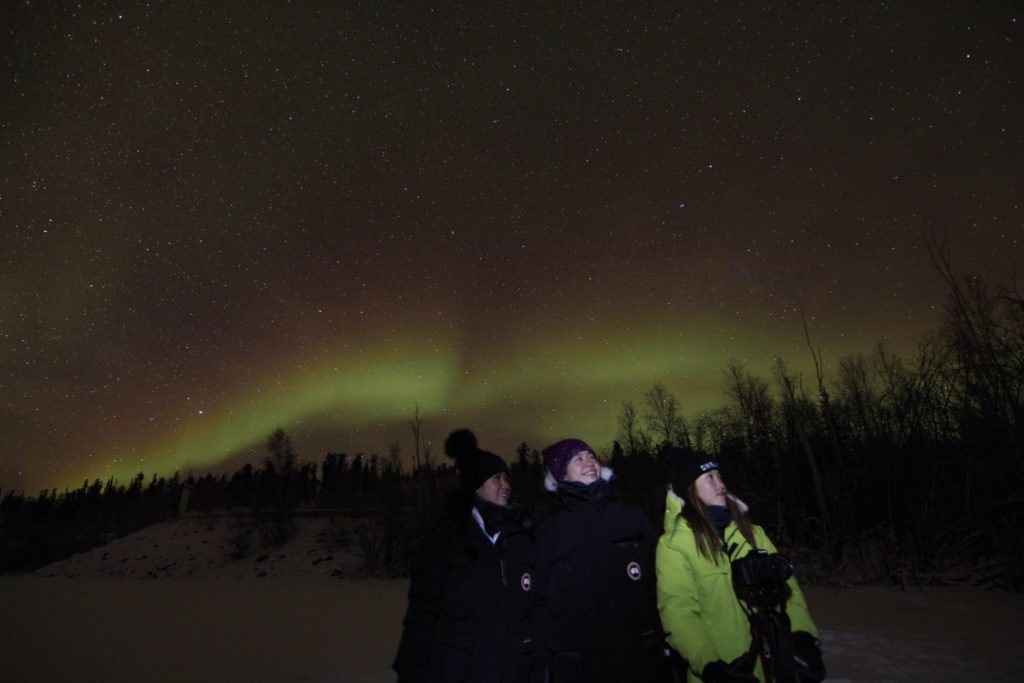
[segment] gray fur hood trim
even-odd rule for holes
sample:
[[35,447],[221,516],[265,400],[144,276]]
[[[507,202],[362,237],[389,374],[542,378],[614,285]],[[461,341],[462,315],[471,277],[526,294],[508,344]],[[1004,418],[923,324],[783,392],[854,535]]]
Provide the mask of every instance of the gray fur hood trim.
[[[551,473],[546,471],[546,474],[544,482],[544,488],[550,492],[556,492],[558,485]],[[613,470],[609,467],[602,465],[600,469],[600,478],[606,481],[610,481],[614,475]]]
[[[749,512],[749,507],[740,499],[731,493],[727,493],[727,497],[735,503],[741,512],[745,513]],[[668,496],[673,499],[678,500],[681,508],[686,506],[685,500],[676,495],[669,485],[668,492]]]

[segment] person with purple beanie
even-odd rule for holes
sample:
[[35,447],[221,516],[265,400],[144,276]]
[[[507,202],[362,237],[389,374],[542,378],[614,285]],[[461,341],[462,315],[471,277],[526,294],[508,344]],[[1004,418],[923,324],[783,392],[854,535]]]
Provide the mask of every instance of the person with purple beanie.
[[614,495],[611,469],[602,465],[592,448],[582,440],[570,438],[555,443],[542,450],[546,489],[555,494],[555,509],[537,528],[537,540],[547,576],[545,596],[545,658],[552,683],[567,681],[603,682],[668,680],[670,666],[657,609],[654,558],[658,534],[641,510]]

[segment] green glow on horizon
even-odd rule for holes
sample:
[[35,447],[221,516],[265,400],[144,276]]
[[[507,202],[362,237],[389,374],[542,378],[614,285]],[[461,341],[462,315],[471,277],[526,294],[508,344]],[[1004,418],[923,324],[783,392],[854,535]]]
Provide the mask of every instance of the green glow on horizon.
[[[450,389],[455,366],[452,354],[394,349],[391,353],[367,352],[368,358],[359,362],[345,358],[326,361],[312,369],[300,371],[290,378],[279,382],[266,382],[257,388],[241,389],[236,397],[198,417],[180,434],[171,437],[167,443],[134,449],[145,464],[146,473],[179,471],[185,468],[211,466],[248,449],[261,450],[266,437],[279,425],[287,430],[303,420],[319,421],[334,418],[333,426],[377,420],[406,418],[414,404],[440,405]],[[112,477],[124,483],[143,469],[135,458],[128,456],[106,468],[100,479]],[[65,485],[78,486],[83,479],[72,477]],[[90,479],[100,475],[84,473]],[[253,400],[253,395],[267,398]]]
[[[678,398],[680,411],[685,417],[726,403],[724,368],[735,357],[755,374],[770,381],[775,348],[801,348],[791,335],[736,335],[724,343],[704,329],[722,330],[722,322],[711,318],[604,329],[581,337],[569,323],[564,334],[533,335],[528,332],[503,338],[485,353],[459,354],[449,331],[421,330],[400,344],[377,341],[311,363],[300,362],[311,352],[298,349],[277,356],[289,360],[263,364],[262,379],[250,383],[238,382],[222,402],[206,405],[203,415],[188,415],[188,424],[160,437],[150,433],[100,471],[82,471],[83,476],[126,482],[139,471],[164,475],[194,467],[207,469],[249,450],[263,455],[264,440],[278,426],[292,433],[298,425],[321,436],[320,442],[358,427],[384,427],[404,436],[415,404],[436,431],[465,426],[480,430],[481,442],[501,451],[498,434],[516,440],[541,440],[577,436],[604,450],[615,440],[622,401],[632,401],[642,413],[643,394],[655,383],[661,383]],[[787,362],[791,371],[808,373],[809,353]],[[65,477],[65,485],[80,486],[81,477]],[[280,373],[282,367],[295,368],[289,373],[268,378],[268,372]],[[351,447],[342,439],[338,439],[338,448]],[[372,446],[382,450],[388,441]]]

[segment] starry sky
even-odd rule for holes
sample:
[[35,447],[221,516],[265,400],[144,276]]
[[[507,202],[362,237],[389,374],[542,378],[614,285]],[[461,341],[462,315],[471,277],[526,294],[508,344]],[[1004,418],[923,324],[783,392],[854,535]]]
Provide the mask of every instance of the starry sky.
[[946,289],[928,258],[928,237],[944,231],[957,269],[1004,281],[1024,255],[1020,189],[1024,176],[1022,6],[1009,2],[698,2],[169,2],[6,2],[0,12],[3,104],[0,113],[0,487],[26,490],[80,485],[84,479],[231,469],[263,458],[267,434],[282,426],[302,459],[319,461],[327,451],[386,453],[391,442],[412,453],[411,421],[417,403],[436,460],[447,431],[469,425],[484,447],[509,457],[521,440],[536,447],[572,435],[607,451],[615,434],[617,409],[658,381],[677,396],[685,416],[725,403],[723,369],[733,358],[766,378],[777,355],[806,374],[810,367],[801,314],[830,368],[846,353],[869,353],[880,340],[905,353],[940,321]]

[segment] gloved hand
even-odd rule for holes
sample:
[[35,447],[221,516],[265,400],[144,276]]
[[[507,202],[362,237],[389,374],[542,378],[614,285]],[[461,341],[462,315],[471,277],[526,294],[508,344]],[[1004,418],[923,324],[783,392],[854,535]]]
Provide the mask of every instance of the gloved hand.
[[825,679],[826,675],[820,643],[816,638],[806,631],[797,631],[792,634],[795,668],[801,683],[819,683]]
[[705,683],[758,683],[758,679],[752,674],[735,670],[721,660],[717,660],[706,665],[701,675],[701,677]]

